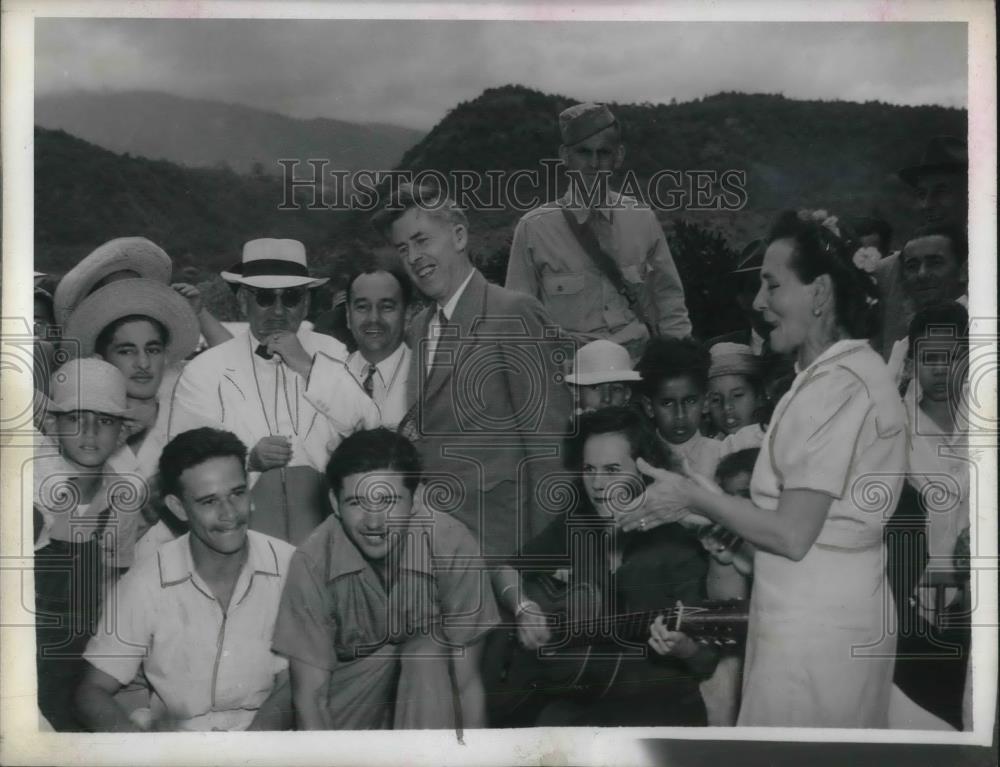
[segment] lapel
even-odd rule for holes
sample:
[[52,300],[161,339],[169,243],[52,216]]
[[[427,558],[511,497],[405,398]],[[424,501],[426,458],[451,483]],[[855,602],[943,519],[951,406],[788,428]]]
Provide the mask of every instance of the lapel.
[[[248,333],[234,339],[232,348],[225,361],[220,384],[223,400],[235,401],[239,406],[235,413],[226,413],[231,418],[243,422],[245,428],[253,434],[268,435],[273,424],[268,420],[272,415],[265,416],[265,403],[272,403],[269,413],[273,410],[274,392],[274,372],[270,370],[270,375],[256,376],[252,358],[252,338]],[[236,421],[230,421],[235,425]]]
[[[488,284],[479,271],[475,270],[450,319],[450,323],[457,327],[457,331],[453,329],[450,335],[440,337],[435,352],[435,357],[443,351],[451,351],[453,364],[458,362],[462,347],[473,335],[474,326],[477,320],[484,316],[486,305],[486,293]],[[451,377],[454,370],[454,364],[434,366],[427,377],[424,389],[424,401],[429,402],[440,390]],[[436,311],[436,307],[432,307],[430,311]],[[421,370],[426,370],[426,363]]]

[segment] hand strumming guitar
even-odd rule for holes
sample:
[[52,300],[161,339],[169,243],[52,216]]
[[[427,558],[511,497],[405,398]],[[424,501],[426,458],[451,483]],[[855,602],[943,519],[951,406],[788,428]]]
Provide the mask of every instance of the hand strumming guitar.
[[519,642],[525,649],[534,650],[547,643],[551,638],[551,632],[547,620],[538,604],[531,600],[522,600],[516,609],[517,632]]
[[672,656],[681,659],[691,659],[699,650],[699,645],[685,633],[676,631],[670,631],[665,626],[663,616],[658,616],[650,628],[651,635],[648,643],[659,655]]

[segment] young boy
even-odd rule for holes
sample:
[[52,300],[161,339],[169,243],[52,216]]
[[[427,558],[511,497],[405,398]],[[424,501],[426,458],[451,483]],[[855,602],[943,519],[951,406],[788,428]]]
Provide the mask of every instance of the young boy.
[[72,708],[71,695],[85,667],[80,656],[96,624],[104,594],[119,569],[129,565],[144,490],[138,477],[114,474],[106,463],[123,442],[123,421],[128,415],[125,378],[115,367],[97,359],[84,359],[68,362],[53,374],[46,418],[51,441],[40,441],[33,466],[33,503],[35,526],[35,568],[38,701],[41,712],[56,731],[75,731],[80,729]]
[[430,511],[422,504],[421,465],[416,449],[406,437],[383,428],[351,434],[333,453],[326,469],[335,513],[318,526],[294,554],[274,633],[272,649],[289,658],[293,700],[299,729],[355,729],[485,727],[485,699],[479,671],[482,638],[499,620],[487,570],[476,554],[477,546],[468,530],[451,516]]
[[632,383],[641,380],[641,376],[632,367],[631,359],[625,347],[604,339],[599,339],[582,346],[577,352],[572,371],[565,379],[573,391],[576,416],[605,407],[627,406],[632,396]]
[[[251,508],[246,471],[247,449],[232,432],[202,428],[180,433],[165,446],[158,463],[163,497],[171,512],[188,523],[190,532],[162,545],[153,555],[137,563],[120,581],[103,619],[109,630],[95,634],[84,655],[90,666],[75,698],[80,717],[91,730],[123,732],[147,730],[219,731],[257,729],[288,729],[292,721],[286,661],[270,652],[269,642],[293,548],[285,542],[248,529]],[[141,668],[153,694],[149,711],[143,711],[144,721],[127,713],[113,697],[135,679]]]
[[718,462],[723,455],[740,449],[759,447],[763,440],[763,432],[757,424],[752,424],[721,440],[715,440],[702,435],[699,430],[707,392],[710,361],[708,353],[692,339],[657,338],[650,341],[637,367],[642,380],[642,407],[648,418],[652,420],[661,439],[665,441],[676,455],[686,460],[690,469],[707,478],[714,477]]
[[714,427],[720,439],[733,434],[746,427],[760,424],[762,410],[765,402],[760,358],[752,354],[749,345],[723,342],[714,344],[710,349],[711,360],[708,375],[708,407]]

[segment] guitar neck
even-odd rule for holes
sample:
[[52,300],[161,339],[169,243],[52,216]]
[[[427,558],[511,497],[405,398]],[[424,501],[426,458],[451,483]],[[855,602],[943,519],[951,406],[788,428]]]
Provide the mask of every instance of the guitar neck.
[[661,615],[668,630],[684,632],[693,638],[707,643],[732,644],[742,638],[748,619],[747,601],[743,600],[723,600],[695,603],[689,605],[679,604],[672,607],[646,611],[631,612],[581,619],[553,621],[553,630],[560,639],[560,646],[580,646],[618,640],[631,641],[645,641],[649,635],[649,626]]

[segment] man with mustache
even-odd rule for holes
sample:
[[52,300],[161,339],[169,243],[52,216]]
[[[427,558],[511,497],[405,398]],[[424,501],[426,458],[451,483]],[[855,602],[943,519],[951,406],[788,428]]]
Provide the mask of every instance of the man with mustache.
[[[100,631],[87,645],[88,669],[75,695],[80,719],[93,731],[135,732],[149,729],[195,731],[291,728],[291,703],[287,661],[270,650],[270,640],[294,547],[280,540],[248,530],[251,508],[245,465],[246,448],[233,433],[205,428],[181,433],[164,448],[158,464],[164,499],[171,512],[188,523],[190,532],[162,545],[154,555],[136,565],[118,583],[102,626],[113,620],[113,630]],[[135,678],[141,667],[153,693],[149,709],[128,714],[113,698],[116,693]]]
[[[965,140],[952,137],[935,137],[930,140],[920,163],[900,170],[898,176],[913,192],[914,208],[921,220],[921,227],[951,226],[960,229],[964,239],[968,224],[968,152]],[[873,347],[881,353],[891,367],[898,370],[903,362],[897,342],[906,339],[909,324],[915,312],[913,301],[913,286],[904,273],[904,258],[895,252],[877,262],[874,273],[878,283],[882,310],[882,330],[873,340]],[[954,300],[960,293],[945,300]]]
[[[411,355],[411,350],[404,342],[406,314],[412,298],[412,284],[399,263],[370,255],[364,256],[347,279],[346,321],[356,348],[346,360],[347,368],[377,409],[379,425],[395,430],[407,411],[406,395]],[[338,406],[343,407],[344,392],[325,388],[309,395],[316,407],[323,412],[333,412]],[[314,361],[311,376],[324,381],[331,368],[344,365],[341,361],[319,353]]]
[[558,116],[562,143],[558,154],[568,172],[570,185],[565,195],[524,215],[514,232],[505,287],[536,296],[557,323],[582,344],[602,337],[625,346],[636,361],[650,335],[685,337],[691,334],[683,287],[661,227],[654,213],[632,198],[607,189],[610,175],[621,167],[625,151],[619,122],[605,104],[583,103],[568,108]]
[[[169,430],[170,436],[207,424],[232,431],[250,448],[247,466],[258,512],[253,521],[254,529],[298,544],[330,513],[323,473],[329,455],[343,435],[353,432],[360,425],[377,426],[377,412],[342,363],[347,357],[345,346],[335,339],[300,327],[310,308],[309,290],[327,281],[309,276],[304,244],[290,239],[257,239],[244,244],[242,262],[221,276],[238,287],[237,300],[249,323],[249,330],[189,361],[174,390],[174,409]],[[312,394],[322,387],[337,407],[323,410],[317,409]],[[321,354],[340,363],[328,365],[322,376],[311,374],[314,359]]]

